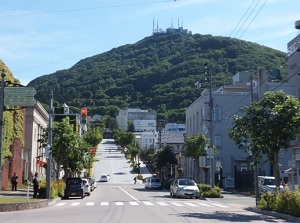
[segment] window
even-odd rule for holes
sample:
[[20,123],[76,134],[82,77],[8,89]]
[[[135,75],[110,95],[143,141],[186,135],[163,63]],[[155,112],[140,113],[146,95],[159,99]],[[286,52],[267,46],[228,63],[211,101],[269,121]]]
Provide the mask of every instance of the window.
[[214,108],[214,121],[220,121],[221,119],[221,109],[219,108]]
[[214,145],[217,147],[221,147],[221,136],[215,136],[214,139]]

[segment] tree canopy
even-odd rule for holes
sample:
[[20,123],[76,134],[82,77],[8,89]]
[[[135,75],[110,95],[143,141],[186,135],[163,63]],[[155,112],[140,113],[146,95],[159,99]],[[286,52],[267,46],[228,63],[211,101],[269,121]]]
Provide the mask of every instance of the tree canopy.
[[[257,65],[262,63],[270,71],[275,68],[279,69],[283,75],[287,72],[277,66],[286,63],[287,59],[286,53],[253,43],[228,37],[216,37],[209,35],[200,35],[164,34],[147,37],[134,44],[129,44],[112,49],[104,53],[83,59],[69,69],[61,70],[54,73],[41,76],[31,81],[28,86],[35,88],[37,92],[35,96],[47,109],[49,90],[53,91],[55,100],[61,103],[66,102],[73,112],[79,111],[82,106],[87,106],[89,115],[98,114],[114,117],[118,114],[119,109],[129,108],[129,107],[145,109],[159,110],[158,117],[169,122],[185,123],[185,108],[198,98],[201,91],[210,85],[205,79],[204,64],[208,63],[214,72],[213,87],[218,87],[232,82],[232,76],[241,71],[250,70],[257,70]],[[203,81],[202,88],[198,89],[193,85],[198,81]]]
[[262,157],[263,154],[267,155],[269,161],[272,163],[277,187],[280,185],[279,160],[278,158],[281,150],[290,148],[292,141],[297,139],[297,136],[300,132],[300,103],[294,96],[286,95],[283,91],[276,92],[266,92],[264,96],[260,101],[252,103],[248,106],[241,108],[243,115],[234,117],[232,126],[228,128],[229,136],[233,139],[240,149],[248,150],[252,154],[254,162],[259,161]]

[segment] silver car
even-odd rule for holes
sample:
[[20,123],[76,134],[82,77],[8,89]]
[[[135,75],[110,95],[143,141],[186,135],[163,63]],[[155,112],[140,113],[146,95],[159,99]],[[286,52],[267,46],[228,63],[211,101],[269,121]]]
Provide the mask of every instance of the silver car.
[[172,180],[170,186],[170,195],[173,197],[186,197],[195,198],[199,198],[199,189],[197,185],[194,181],[194,180],[187,178],[178,178]]
[[152,189],[161,189],[161,182],[159,178],[151,177],[149,177],[145,179],[144,182],[145,188]]

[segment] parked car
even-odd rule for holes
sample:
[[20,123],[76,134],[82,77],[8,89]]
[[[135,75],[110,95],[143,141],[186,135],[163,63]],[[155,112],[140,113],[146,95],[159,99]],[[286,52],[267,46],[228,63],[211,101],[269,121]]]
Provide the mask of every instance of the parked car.
[[84,198],[85,196],[84,186],[83,181],[82,179],[78,177],[79,178],[68,178],[66,179],[66,183],[64,193],[64,198],[75,197],[79,197]]
[[96,187],[96,183],[94,179],[90,177],[87,177],[87,179],[88,179],[91,186],[91,191],[93,191]]
[[193,179],[185,178],[176,178],[171,181],[170,188],[170,195],[173,197],[182,197],[199,198],[199,189],[197,185],[194,181]]
[[145,188],[152,189],[161,189],[161,180],[159,178],[151,177],[147,177],[149,178],[145,178],[144,182]]
[[89,197],[91,194],[91,190],[92,192],[91,187],[91,186],[88,179],[86,178],[82,178],[83,183],[84,187],[84,191],[86,195],[87,194]]
[[[276,184],[275,177],[271,176],[258,176],[258,181],[259,193],[272,193],[276,192]],[[279,190],[282,191],[284,190],[284,188],[281,184]]]
[[108,182],[110,178],[109,176],[111,175],[106,174],[102,174],[100,178],[100,182]]

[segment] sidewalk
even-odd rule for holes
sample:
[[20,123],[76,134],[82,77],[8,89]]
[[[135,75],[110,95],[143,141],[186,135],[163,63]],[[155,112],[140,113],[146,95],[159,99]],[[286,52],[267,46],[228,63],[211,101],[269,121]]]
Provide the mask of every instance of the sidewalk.
[[3,197],[1,196],[8,197],[18,197],[27,198],[25,197],[32,198],[33,196],[33,188],[31,187],[27,188],[18,188],[17,191],[7,190],[1,190],[0,196]]

